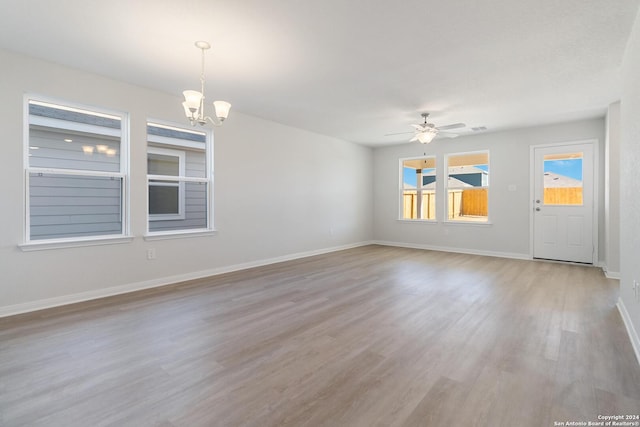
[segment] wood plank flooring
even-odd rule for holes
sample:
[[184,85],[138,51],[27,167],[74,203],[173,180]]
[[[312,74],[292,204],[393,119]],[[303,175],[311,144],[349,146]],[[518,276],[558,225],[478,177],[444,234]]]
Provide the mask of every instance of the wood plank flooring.
[[618,282],[605,279],[599,268],[375,246],[368,246],[130,294],[0,320],[0,426],[378,426],[554,426],[554,422],[597,421],[597,415],[640,414],[640,369],[616,307]]

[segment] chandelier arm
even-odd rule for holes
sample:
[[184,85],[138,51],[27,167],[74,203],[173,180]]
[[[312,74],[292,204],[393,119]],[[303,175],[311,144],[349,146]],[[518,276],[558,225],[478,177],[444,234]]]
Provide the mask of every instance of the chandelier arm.
[[204,120],[210,122],[214,127],[218,127],[222,126],[223,122],[217,119],[218,118],[213,118],[209,116],[204,117]]

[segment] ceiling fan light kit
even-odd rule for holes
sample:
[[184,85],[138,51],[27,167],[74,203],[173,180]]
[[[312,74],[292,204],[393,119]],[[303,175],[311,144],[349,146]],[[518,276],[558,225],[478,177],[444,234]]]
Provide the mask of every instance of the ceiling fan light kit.
[[418,131],[416,135],[410,140],[412,142],[417,140],[418,141],[423,144],[427,144],[433,141],[433,139],[437,136],[438,132],[438,130],[434,128],[430,128],[423,131]]
[[204,72],[205,58],[205,51],[211,47],[209,43],[205,41],[196,41],[195,46],[201,50],[201,72],[200,76],[201,90],[186,90],[182,92],[185,99],[183,103],[184,111],[192,126],[195,126],[196,124],[203,125],[210,123],[216,126],[221,126],[225,119],[228,117],[231,106],[231,104],[225,101],[213,101],[215,117],[207,116],[204,111],[204,103],[205,97],[204,92],[205,76]]

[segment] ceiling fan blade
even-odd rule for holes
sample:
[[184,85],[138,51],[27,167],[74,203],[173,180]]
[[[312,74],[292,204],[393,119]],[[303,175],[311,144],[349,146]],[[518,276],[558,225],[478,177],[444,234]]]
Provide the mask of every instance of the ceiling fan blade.
[[418,140],[418,135],[414,136],[411,140],[410,138],[409,142],[413,142]]
[[424,124],[411,124],[411,126],[415,128],[417,131],[424,132],[426,127]]
[[437,136],[439,137],[448,138],[455,138],[459,136],[459,134],[448,132],[438,132]]
[[385,134],[384,136],[393,136],[397,135],[410,134],[415,133],[411,131],[410,132],[406,132],[392,133]]
[[437,127],[438,130],[450,130],[455,129],[462,128],[466,126],[464,123],[457,123],[453,124],[442,126]]

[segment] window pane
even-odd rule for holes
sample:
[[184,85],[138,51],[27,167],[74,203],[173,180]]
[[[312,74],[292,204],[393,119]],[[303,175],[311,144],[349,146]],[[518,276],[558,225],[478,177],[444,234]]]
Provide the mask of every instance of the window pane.
[[185,154],[185,158],[186,166],[183,172],[184,176],[203,178],[207,178],[206,163],[207,134],[203,132],[190,129],[185,129],[152,123],[148,123],[147,127],[148,139],[148,146],[164,149],[179,150]]
[[149,185],[149,215],[180,215],[179,190],[178,183],[166,185],[159,185],[151,182]]
[[465,221],[474,221],[483,222],[488,220],[488,197],[489,175],[489,152],[471,153],[448,156],[447,182],[448,194],[447,200],[448,208],[447,216],[448,220]]
[[29,104],[29,167],[116,172],[120,172],[120,140],[121,122],[120,117],[57,105],[49,104],[31,100]]
[[544,155],[544,176],[543,180],[544,192],[544,205],[583,205],[583,174],[582,163],[583,153],[565,153],[561,154]]
[[448,189],[448,219],[464,221],[478,221],[482,222],[487,220],[488,204],[488,189],[484,188],[467,188],[463,189]]
[[402,165],[402,219],[436,219],[436,214],[435,208],[436,204],[436,164],[435,157],[426,157],[426,158],[403,160]]
[[180,158],[176,156],[165,155],[153,153],[148,153],[148,174],[155,175],[180,176]]
[[56,169],[89,170],[93,171],[120,172],[120,140],[112,137],[84,132],[72,132],[56,129],[31,126],[29,133],[29,167]]
[[[208,183],[192,182],[184,182],[185,201],[184,212],[184,219],[176,220],[166,219],[168,220],[155,220],[149,221],[149,232],[185,230],[194,229],[206,229],[208,226]],[[151,203],[151,193],[153,186],[150,184],[150,205]]]
[[30,239],[35,240],[118,234],[122,234],[121,207],[122,193],[122,178],[30,173],[29,178],[30,228]]

